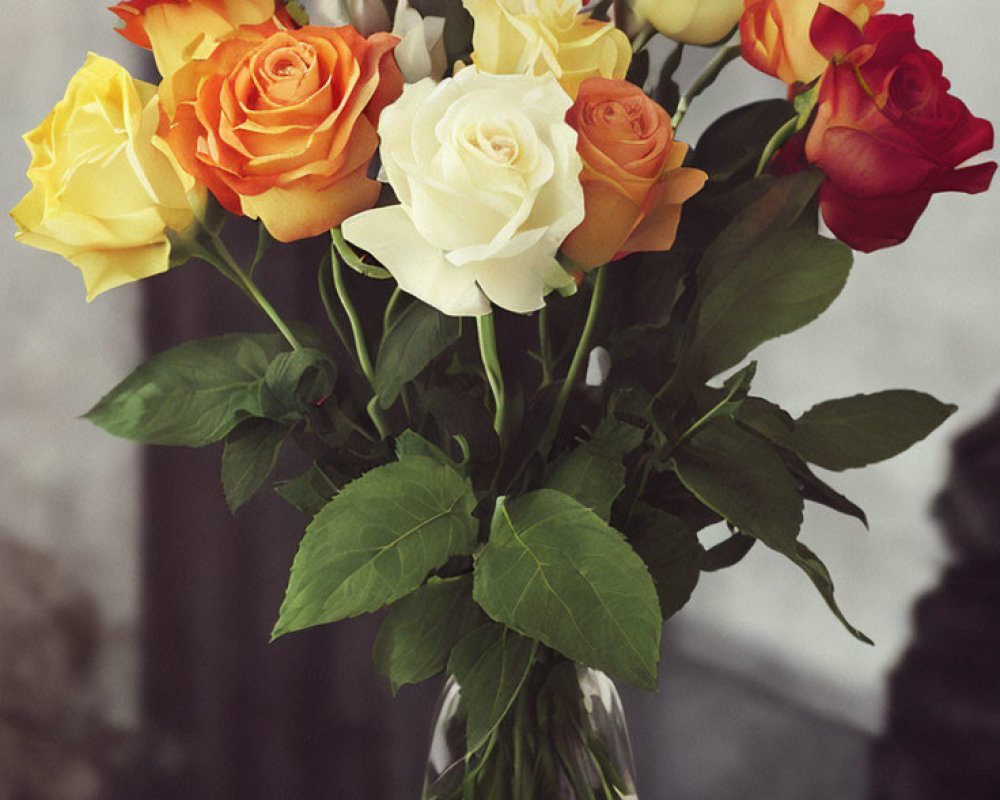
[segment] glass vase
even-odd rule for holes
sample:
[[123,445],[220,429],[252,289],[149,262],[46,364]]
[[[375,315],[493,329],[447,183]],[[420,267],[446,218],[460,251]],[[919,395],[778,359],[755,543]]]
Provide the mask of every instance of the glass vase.
[[432,733],[422,800],[637,800],[632,752],[620,698],[614,683],[603,673],[567,660],[552,664],[536,665],[498,728],[494,739],[473,755],[466,751],[466,713],[459,684],[451,676],[443,688]]

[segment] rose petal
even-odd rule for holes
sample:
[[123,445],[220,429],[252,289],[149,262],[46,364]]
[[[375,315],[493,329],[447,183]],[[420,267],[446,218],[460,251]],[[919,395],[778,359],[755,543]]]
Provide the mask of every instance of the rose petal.
[[448,263],[442,250],[431,245],[416,229],[403,208],[399,206],[390,206],[366,211],[344,220],[342,231],[347,241],[369,252],[391,272],[401,288],[446,314],[457,316],[480,316],[491,312],[490,303],[477,285],[475,270],[467,266],[459,267]]

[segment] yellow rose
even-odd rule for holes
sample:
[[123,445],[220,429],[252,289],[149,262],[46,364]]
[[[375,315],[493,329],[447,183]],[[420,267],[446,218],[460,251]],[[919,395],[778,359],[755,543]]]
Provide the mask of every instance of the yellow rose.
[[193,219],[192,200],[197,207],[203,202],[204,191],[195,191],[195,180],[181,172],[165,144],[154,136],[160,118],[155,86],[133,79],[124,68],[112,61],[92,54],[70,81],[65,96],[38,127],[24,137],[33,158],[27,174],[34,187],[10,213],[19,229],[15,236],[25,244],[62,255],[82,270],[88,301],[105,290],[168,270],[170,251],[166,230],[183,231]]
[[488,73],[540,75],[552,73],[570,96],[575,99],[581,81],[589,77],[624,78],[631,60],[631,45],[626,35],[610,23],[590,19],[589,15],[581,14],[582,0],[462,0],[474,21],[472,60],[480,70]]
[[702,45],[711,44],[720,40],[735,27],[743,11],[743,0],[632,0],[634,10],[640,16],[648,20],[660,33],[676,41]]

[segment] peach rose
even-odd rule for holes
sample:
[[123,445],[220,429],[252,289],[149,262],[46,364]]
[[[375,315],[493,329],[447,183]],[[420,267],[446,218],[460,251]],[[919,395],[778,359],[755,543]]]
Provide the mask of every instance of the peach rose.
[[167,77],[192,59],[208,56],[218,42],[240,26],[262,24],[277,14],[281,27],[293,27],[292,23],[285,10],[283,0],[125,0],[109,9],[125,23],[119,32],[130,41],[142,47],[153,50],[155,60],[161,75]]
[[[743,57],[752,66],[789,84],[797,82],[810,83],[826,69],[827,59],[811,44],[810,27],[821,0],[745,0],[745,8],[740,24]],[[823,5],[827,5],[849,18],[859,29],[863,29],[870,17],[880,11],[884,5],[884,0],[823,0]]]
[[398,38],[379,32],[366,39],[349,26],[339,28],[307,27],[265,35],[247,28],[218,46],[209,59],[190,62],[165,83],[161,132],[185,169],[205,183],[222,205],[234,213],[261,219],[273,237],[285,242],[320,234],[340,224],[346,217],[375,205],[381,185],[367,177],[368,165],[378,146],[377,125],[381,110],[400,96],[403,81],[391,54]]
[[673,243],[680,218],[682,203],[699,191],[708,177],[702,170],[681,167],[689,146],[674,140],[669,114],[638,87],[626,81],[592,78],[582,82],[578,96],[566,119],[578,133],[578,150],[584,165],[581,175],[585,201],[585,219],[562,244],[563,252],[586,269],[592,269],[633,252],[669,250]]

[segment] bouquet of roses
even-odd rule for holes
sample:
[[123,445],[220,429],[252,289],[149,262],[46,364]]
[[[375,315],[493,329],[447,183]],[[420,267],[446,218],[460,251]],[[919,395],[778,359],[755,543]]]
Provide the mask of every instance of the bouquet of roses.
[[[155,355],[109,392],[86,416],[108,432],[144,443],[196,447],[223,442],[221,478],[233,512],[271,481],[282,445],[292,441],[305,455],[300,472],[274,476],[280,496],[309,515],[273,636],[388,608],[374,647],[375,663],[395,688],[445,672],[453,678],[444,704],[455,725],[438,727],[425,798],[623,797],[634,794],[626,744],[601,732],[601,717],[616,713],[600,672],[654,690],[662,622],[684,606],[703,572],[735,565],[757,541],[798,565],[849,632],[866,641],[838,609],[827,568],[799,538],[805,500],[866,521],[862,510],[813,471],[853,469],[893,456],[930,433],[955,409],[917,391],[892,390],[825,401],[796,418],[752,391],[757,345],[810,323],[837,297],[848,277],[853,253],[901,244],[937,191],[985,191],[997,165],[964,163],[992,146],[992,127],[951,94],[939,60],[916,44],[912,16],[881,13],[884,0],[601,0],[582,10],[580,0],[443,0],[418,12],[405,0],[348,0],[343,26],[312,26],[299,3],[274,0],[125,0],[114,7],[126,39],[152,50],[162,79],[158,87],[134,79],[116,63],[91,54],[43,125],[28,135],[33,189],[13,211],[22,242],[61,254],[81,268],[89,297],[199,258],[214,266],[269,317],[278,333],[239,333],[193,341]],[[330,322],[328,331],[285,320],[253,281],[272,245],[327,236],[315,296]],[[674,136],[690,104],[740,57],[788,84],[788,96],[735,108],[710,125],[693,150]],[[226,245],[225,223],[234,215],[259,220],[256,255],[242,264]],[[680,88],[674,78],[688,45],[717,48],[716,55],[693,85]],[[649,53],[661,34],[678,42],[654,76]],[[713,547],[698,533],[719,522],[729,533]],[[375,315],[355,304],[360,285],[379,302]]]

